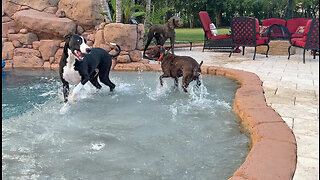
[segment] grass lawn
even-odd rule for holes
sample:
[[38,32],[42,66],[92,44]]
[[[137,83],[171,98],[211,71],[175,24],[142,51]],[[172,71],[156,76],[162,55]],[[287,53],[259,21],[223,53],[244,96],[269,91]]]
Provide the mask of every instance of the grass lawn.
[[[204,36],[204,32],[202,28],[195,28],[191,29],[185,28],[177,28],[176,30],[175,28],[176,36],[175,40],[178,41],[182,41],[186,42],[190,41],[194,43],[203,43]],[[218,34],[225,34],[229,33],[230,29],[218,29]],[[182,42],[177,42],[180,43]]]

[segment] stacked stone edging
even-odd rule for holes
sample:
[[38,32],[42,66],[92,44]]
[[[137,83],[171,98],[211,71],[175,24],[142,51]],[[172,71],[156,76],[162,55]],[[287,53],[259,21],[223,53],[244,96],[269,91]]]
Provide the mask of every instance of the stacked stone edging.
[[[266,105],[262,83],[258,76],[253,73],[244,71],[212,66],[202,66],[202,74],[208,74],[222,76],[238,81],[242,86],[236,91],[233,110],[238,114],[241,119],[241,123],[249,132],[251,139],[251,149],[245,161],[237,170],[229,180],[290,180],[293,178],[296,167],[297,157],[297,146],[294,134],[276,111]],[[149,64],[139,62],[141,63],[117,64],[113,70],[124,71],[136,71],[140,70],[149,71],[161,71],[161,68],[159,64]]]
[[208,74],[221,75],[239,81],[241,86],[237,91],[235,95],[234,110],[240,117],[244,126],[248,129],[251,139],[252,147],[245,161],[229,180],[241,179],[256,180],[271,180],[269,179],[277,180],[292,179],[296,168],[297,156],[297,147],[295,138],[293,133],[277,112],[275,112],[272,108],[267,106],[265,99],[261,80],[253,73],[237,70],[210,66],[208,69]]

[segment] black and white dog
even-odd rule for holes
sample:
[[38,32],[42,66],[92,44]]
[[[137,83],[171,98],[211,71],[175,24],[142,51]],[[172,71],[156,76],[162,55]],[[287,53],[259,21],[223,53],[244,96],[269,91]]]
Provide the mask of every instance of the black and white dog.
[[69,34],[64,36],[66,40],[63,53],[60,61],[59,68],[60,77],[62,81],[63,85],[64,102],[67,103],[68,102],[69,88],[69,84],[77,84],[72,93],[71,100],[74,101],[76,95],[85,84],[89,81],[98,89],[102,87],[97,80],[98,76],[100,81],[109,87],[111,92],[115,88],[115,84],[110,81],[109,77],[109,73],[111,68],[112,62],[111,58],[117,57],[121,52],[120,46],[112,43],[112,45],[116,45],[118,49],[118,53],[114,55],[110,55],[104,50],[100,48],[91,48],[86,44],[86,40],[81,36],[74,34]]

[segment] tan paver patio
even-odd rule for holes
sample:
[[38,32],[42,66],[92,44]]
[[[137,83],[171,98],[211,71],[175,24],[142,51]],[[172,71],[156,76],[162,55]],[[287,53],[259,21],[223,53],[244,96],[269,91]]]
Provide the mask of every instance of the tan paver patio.
[[202,47],[194,47],[190,52],[188,48],[180,48],[175,50],[176,55],[182,55],[191,56],[199,62],[203,60],[205,65],[211,65],[231,68],[243,70],[256,73],[263,82],[263,87],[267,104],[276,110],[280,114],[282,118],[293,131],[297,142],[297,167],[293,180],[314,180],[319,179],[319,56],[314,60],[309,51],[306,52],[306,64],[302,63],[302,50],[298,48],[295,54],[288,61],[287,56],[277,56],[271,55],[267,58],[263,55],[257,54],[256,59],[252,61],[253,54],[248,47],[243,57],[241,53],[233,54],[230,59],[227,52],[216,52],[212,50],[206,50],[202,53]]

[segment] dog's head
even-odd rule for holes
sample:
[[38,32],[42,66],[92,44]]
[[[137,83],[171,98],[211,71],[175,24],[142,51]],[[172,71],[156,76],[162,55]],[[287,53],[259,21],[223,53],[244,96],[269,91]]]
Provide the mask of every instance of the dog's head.
[[64,36],[66,39],[65,49],[66,48],[68,48],[76,58],[80,61],[83,59],[83,54],[87,54],[90,53],[91,49],[90,48],[86,43],[86,39],[81,36],[74,34],[69,34]]
[[183,23],[180,18],[179,18],[175,16],[174,16],[170,18],[168,22],[168,26],[172,29],[174,29],[176,27],[183,27]]
[[156,46],[155,46],[146,50],[146,55],[151,58],[156,59],[154,58],[159,58],[159,57],[169,53],[170,47],[166,48],[162,47],[164,46],[158,45]]

